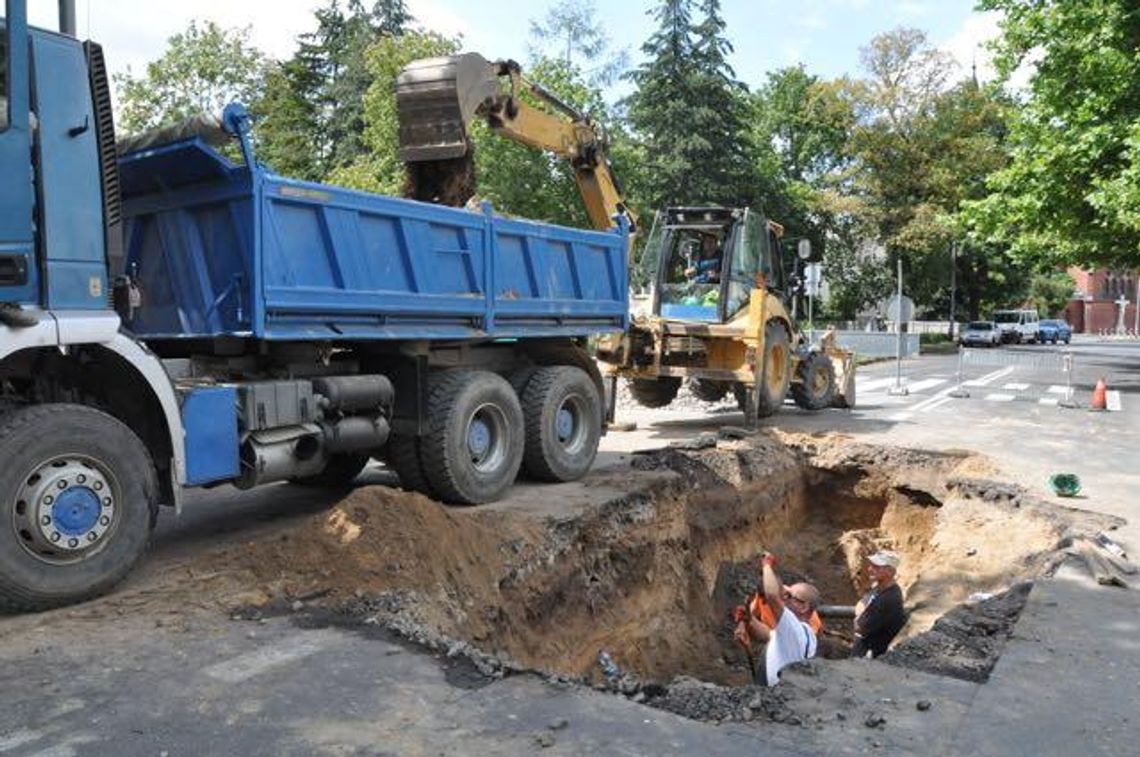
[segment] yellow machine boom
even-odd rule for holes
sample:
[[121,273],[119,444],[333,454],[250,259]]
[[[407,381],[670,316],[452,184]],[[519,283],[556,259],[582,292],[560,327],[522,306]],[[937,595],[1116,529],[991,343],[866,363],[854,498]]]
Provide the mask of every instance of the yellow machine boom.
[[[591,223],[598,229],[614,228],[618,215],[625,215],[632,228],[636,225],[605,153],[605,141],[600,128],[585,115],[542,86],[525,78],[515,61],[490,62],[474,52],[458,55],[420,60],[406,66],[397,79],[396,92],[400,126],[400,158],[408,168],[410,180],[409,195],[419,199],[461,206],[474,192],[471,165],[471,148],[467,127],[473,118],[483,119],[494,131],[517,142],[555,154],[570,161]],[[520,97],[525,90],[548,108],[535,107]]]

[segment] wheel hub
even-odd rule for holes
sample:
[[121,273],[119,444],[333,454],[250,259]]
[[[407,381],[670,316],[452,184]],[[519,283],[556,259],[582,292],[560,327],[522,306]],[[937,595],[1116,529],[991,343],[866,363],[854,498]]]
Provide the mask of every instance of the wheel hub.
[[509,435],[506,419],[500,408],[490,403],[477,407],[468,420],[466,436],[468,453],[475,469],[481,472],[488,473],[497,470],[507,456],[507,442]]
[[574,417],[572,411],[564,405],[559,410],[557,414],[555,426],[557,435],[560,442],[565,443],[571,438],[574,430]]
[[585,410],[584,400],[578,394],[570,394],[563,399],[554,415],[554,433],[558,443],[570,453],[577,453],[585,443],[587,435],[587,424],[583,422]]
[[23,481],[16,493],[13,514],[13,524],[20,542],[26,550],[39,559],[55,563],[80,561],[101,549],[116,520],[117,496],[113,478],[93,460],[77,456],[64,456],[52,459],[35,467]]

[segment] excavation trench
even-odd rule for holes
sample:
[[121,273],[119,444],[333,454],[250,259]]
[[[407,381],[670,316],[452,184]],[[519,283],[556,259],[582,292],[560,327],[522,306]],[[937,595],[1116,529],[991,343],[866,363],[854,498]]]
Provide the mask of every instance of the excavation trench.
[[[624,465],[594,473],[584,489],[623,486],[627,494],[568,505],[573,488],[551,487],[548,508],[500,506],[463,510],[447,509],[418,495],[383,487],[359,488],[334,508],[267,542],[250,543],[219,558],[239,562],[258,579],[254,601],[280,604],[310,597],[368,623],[386,625],[417,641],[452,652],[467,650],[503,665],[602,681],[597,655],[601,649],[636,680],[666,683],[680,675],[734,687],[749,682],[746,659],[731,637],[730,612],[757,586],[756,553],[761,547],[779,555],[785,578],[804,578],[818,585],[826,605],[851,605],[866,588],[862,558],[881,547],[901,554],[900,578],[910,617],[894,657],[895,663],[984,681],[1024,600],[1025,590],[1004,591],[1055,566],[1059,542],[1067,532],[1105,528],[1095,517],[1035,501],[1019,489],[990,481],[988,462],[976,456],[869,447],[831,440],[757,437],[698,450],[664,450],[632,456]],[[849,618],[827,619],[820,646],[823,657],[845,657],[851,639]],[[951,610],[952,639],[934,622]],[[961,605],[979,594],[999,595],[988,603]]]

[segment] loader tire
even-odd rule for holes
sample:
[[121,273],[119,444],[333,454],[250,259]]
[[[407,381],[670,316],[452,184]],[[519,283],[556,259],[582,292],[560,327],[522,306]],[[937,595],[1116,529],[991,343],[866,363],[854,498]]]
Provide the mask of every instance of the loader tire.
[[569,366],[539,368],[535,371],[521,398],[526,429],[523,464],[528,475],[540,481],[564,482],[577,480],[588,472],[596,456],[601,433],[600,399],[592,379],[581,369]]
[[635,401],[640,405],[647,408],[659,408],[667,406],[676,398],[682,383],[680,377],[663,377],[655,379],[629,379],[629,385],[630,391]]
[[809,411],[818,411],[832,406],[836,392],[835,371],[830,359],[826,355],[819,353],[812,353],[800,362],[798,372],[800,381],[791,385],[792,397],[798,407]]
[[0,567],[0,611],[38,611],[81,601],[104,594],[124,578],[146,550],[157,518],[158,479],[149,453],[137,435],[119,420],[89,406],[65,403],[22,407],[0,418]]
[[470,505],[493,501],[501,497],[514,482],[522,463],[525,432],[523,413],[518,397],[508,381],[497,374],[486,371],[450,370],[433,377],[429,385],[427,430],[419,442],[423,470],[430,473],[434,489],[446,503]]

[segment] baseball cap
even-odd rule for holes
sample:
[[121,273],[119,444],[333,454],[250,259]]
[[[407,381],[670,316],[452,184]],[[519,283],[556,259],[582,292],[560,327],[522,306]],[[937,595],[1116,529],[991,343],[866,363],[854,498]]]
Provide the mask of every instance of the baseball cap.
[[870,563],[879,567],[886,567],[897,568],[900,562],[898,554],[892,551],[882,550],[874,554],[870,555],[867,559]]

